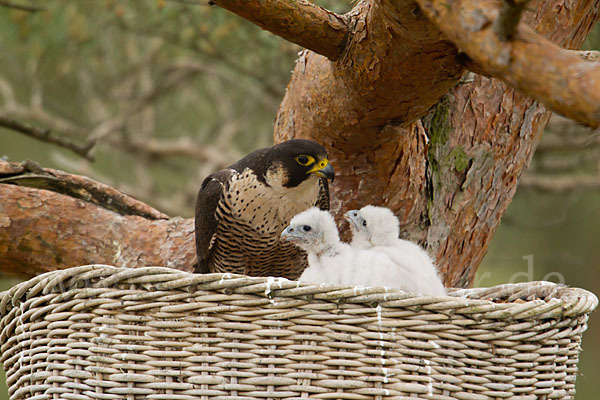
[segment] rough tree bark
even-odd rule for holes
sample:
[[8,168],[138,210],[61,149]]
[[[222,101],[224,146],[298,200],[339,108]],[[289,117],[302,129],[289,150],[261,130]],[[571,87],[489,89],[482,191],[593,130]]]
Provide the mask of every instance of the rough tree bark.
[[[307,51],[298,61],[276,120],[275,138],[279,141],[295,137],[306,137],[321,141],[330,148],[339,175],[334,186],[334,210],[359,207],[368,203],[389,206],[400,217],[404,236],[425,245],[443,273],[446,285],[465,286],[471,282],[497,226],[515,192],[520,176],[528,164],[550,114],[544,107],[498,80],[478,77],[471,83],[455,85],[464,70],[457,60],[458,51],[410,2],[361,2],[350,15],[352,30],[346,55],[336,63]],[[540,1],[530,3],[529,8],[537,11],[526,14],[524,21],[549,40],[565,48],[579,48],[598,17],[600,2],[583,0],[566,8],[561,1]],[[491,32],[493,20],[481,13],[479,24]],[[445,95],[422,121],[406,124],[423,115],[444,92]],[[462,2],[456,1],[449,5],[449,10],[456,10]],[[589,63],[598,71],[598,64]],[[431,2],[418,1],[425,6]]]
[[7,272],[16,272],[30,276],[60,268],[97,263],[127,267],[154,266],[167,266],[191,272],[195,257],[194,223],[192,219],[171,218],[116,190],[86,178],[50,169],[42,169],[35,165],[0,162],[0,270]]
[[[403,235],[426,246],[445,276],[446,285],[465,286],[472,282],[473,276],[529,162],[550,112],[527,94],[551,108],[590,126],[599,126],[600,64],[585,61],[563,49],[578,49],[599,16],[600,0],[577,0],[566,5],[562,0],[534,0],[509,41],[502,41],[494,29],[499,3],[462,0],[420,0],[414,1],[368,0],[359,2],[350,13],[340,16],[301,0],[246,1],[214,0],[218,4],[275,33],[309,48],[299,58],[276,119],[274,136],[276,141],[297,137],[313,138],[328,147],[337,175],[333,189],[333,209],[337,212],[371,203],[388,206],[400,216]],[[167,219],[163,214],[145,217],[104,210],[105,200],[93,205],[55,193],[0,184],[0,269],[17,269],[31,274],[50,269],[95,262],[132,266],[154,264],[189,269],[194,259],[190,220]],[[4,176],[16,184],[19,176],[30,172],[17,165],[4,163]],[[462,81],[467,65],[494,78],[480,76]]]

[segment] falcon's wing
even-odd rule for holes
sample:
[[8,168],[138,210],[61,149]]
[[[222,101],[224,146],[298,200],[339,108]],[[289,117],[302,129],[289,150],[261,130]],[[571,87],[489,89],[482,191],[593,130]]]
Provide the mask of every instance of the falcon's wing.
[[211,273],[208,263],[218,223],[216,216],[216,212],[217,206],[223,192],[223,186],[227,185],[235,171],[230,169],[224,169],[208,176],[203,182],[198,194],[195,211],[196,252],[198,260],[198,264],[195,273]]
[[328,180],[324,178],[319,178],[319,196],[315,206],[322,210],[330,210],[330,197],[329,193]]

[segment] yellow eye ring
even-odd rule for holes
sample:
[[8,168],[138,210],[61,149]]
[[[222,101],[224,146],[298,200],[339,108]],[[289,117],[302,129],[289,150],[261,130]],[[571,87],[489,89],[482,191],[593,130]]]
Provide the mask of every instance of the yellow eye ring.
[[310,165],[315,162],[315,158],[309,155],[299,155],[295,157],[296,162],[301,165],[304,166]]

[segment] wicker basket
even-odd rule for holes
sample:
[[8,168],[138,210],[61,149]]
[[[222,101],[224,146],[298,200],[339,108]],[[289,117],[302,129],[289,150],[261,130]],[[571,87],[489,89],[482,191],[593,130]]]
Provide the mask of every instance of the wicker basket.
[[544,282],[504,285],[488,289],[455,290],[448,297],[421,297],[382,288],[360,288],[308,285],[282,279],[248,277],[223,274],[194,275],[164,268],[127,269],[96,265],[47,273],[16,286],[0,295],[2,357],[11,399],[291,399],[310,398],[333,399],[496,399],[568,399],[574,397],[578,355],[588,315],[597,305],[597,297],[587,291]]

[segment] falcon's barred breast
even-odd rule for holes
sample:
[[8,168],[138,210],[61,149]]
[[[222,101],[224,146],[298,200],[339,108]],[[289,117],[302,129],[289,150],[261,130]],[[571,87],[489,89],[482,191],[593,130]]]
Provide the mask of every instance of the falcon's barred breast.
[[294,215],[315,206],[325,210],[329,209],[328,179],[333,179],[334,172],[324,147],[313,141],[301,139],[293,139],[268,148],[258,150],[249,154],[227,168],[212,174],[205,179],[198,194],[195,217],[196,247],[198,262],[197,273],[226,272],[255,276],[279,276],[296,280],[307,266],[306,253],[292,244],[280,241],[280,235]]

